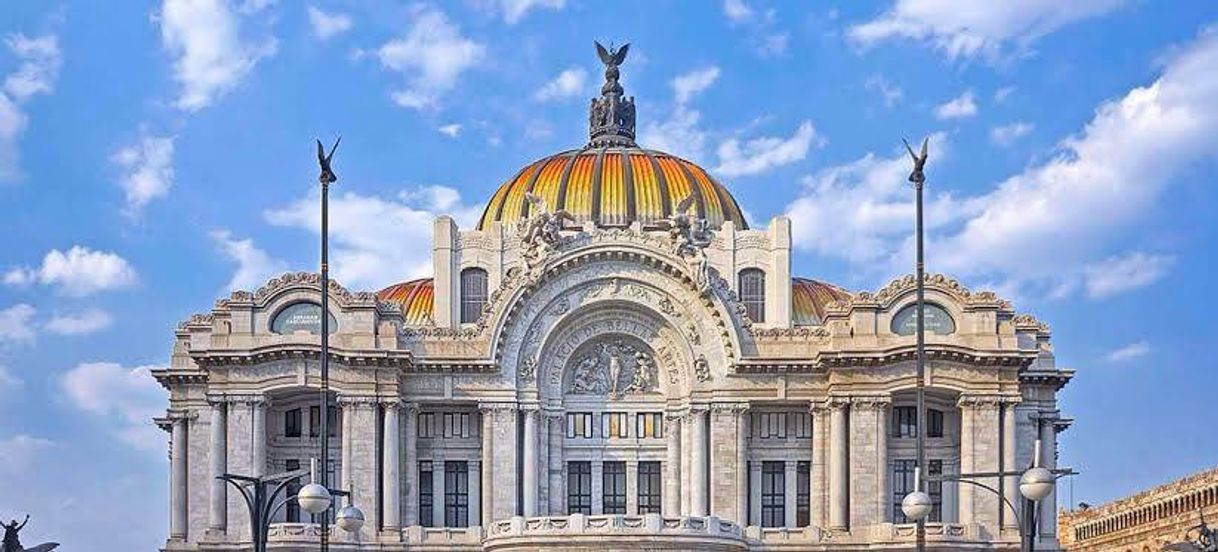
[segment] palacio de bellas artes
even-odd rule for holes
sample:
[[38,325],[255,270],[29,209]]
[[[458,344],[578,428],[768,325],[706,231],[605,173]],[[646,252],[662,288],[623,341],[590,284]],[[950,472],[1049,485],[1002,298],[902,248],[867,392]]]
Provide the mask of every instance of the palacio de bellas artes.
[[118,2],[0,1],[0,552],[1218,552],[1218,425],[1213,287],[1218,257],[1218,4],[1211,0],[612,0],[159,0]]
[[[168,409],[156,423],[172,434],[169,537],[164,550],[233,551],[249,545],[252,525],[241,493],[219,478],[227,473],[266,475],[310,469],[321,435],[328,433],[330,486],[347,491],[364,522],[356,531],[329,530],[332,550],[844,550],[911,549],[919,537],[932,550],[1015,550],[1022,546],[1020,525],[1035,522],[1039,549],[1057,549],[1055,492],[1021,520],[1020,467],[1056,468],[1057,435],[1072,425],[1056,398],[1075,373],[1056,365],[1049,326],[995,293],[970,289],[948,275],[925,274],[923,328],[918,323],[916,277],[899,277],[878,290],[853,292],[791,271],[791,221],[781,215],[755,228],[725,185],[691,161],[636,143],[636,105],[619,80],[629,49],[597,46],[605,72],[599,96],[590,101],[588,142],[524,165],[491,196],[475,228],[461,228],[447,215],[435,218],[431,278],[408,280],[374,291],[356,291],[328,281],[329,318],[320,314],[321,279],[314,273],[286,273],[251,291],[237,291],[182,323],[174,338],[172,362],[153,374],[170,392]],[[322,531],[302,507],[290,502],[274,513],[265,536],[272,550],[310,550]],[[328,407],[319,404],[319,340],[323,319],[329,332]],[[917,524],[902,505],[922,476],[928,510]],[[918,416],[918,328],[924,332],[923,416]],[[937,476],[979,473],[991,491]],[[924,474],[916,470],[918,431],[924,434]],[[910,148],[916,180],[928,151]],[[335,151],[318,145],[325,180]],[[287,494],[301,493],[302,482],[288,482]]]

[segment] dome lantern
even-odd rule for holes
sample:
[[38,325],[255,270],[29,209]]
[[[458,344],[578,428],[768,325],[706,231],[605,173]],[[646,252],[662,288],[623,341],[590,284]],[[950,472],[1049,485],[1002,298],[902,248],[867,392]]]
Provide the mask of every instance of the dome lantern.
[[608,50],[598,42],[594,42],[600,59],[605,64],[605,83],[601,86],[601,98],[592,98],[589,112],[590,147],[625,146],[635,146],[635,105],[633,97],[624,97],[624,91],[619,82],[620,73],[619,66],[624,62],[629,48],[629,43],[615,49],[612,44]]

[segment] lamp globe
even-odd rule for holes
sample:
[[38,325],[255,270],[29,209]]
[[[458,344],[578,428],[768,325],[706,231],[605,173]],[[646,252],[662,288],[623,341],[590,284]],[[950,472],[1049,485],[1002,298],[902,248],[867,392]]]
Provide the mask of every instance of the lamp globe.
[[301,508],[312,514],[318,514],[330,508],[332,500],[331,493],[322,485],[315,483],[311,483],[301,488],[297,495],[297,500]]
[[1020,478],[1019,487],[1020,493],[1026,498],[1033,501],[1039,501],[1047,497],[1052,491],[1055,485],[1055,477],[1048,469],[1041,467],[1033,467],[1026,471]]
[[908,519],[916,522],[925,519],[929,514],[933,508],[933,502],[930,496],[926,492],[920,491],[915,491],[906,495],[903,499],[901,505],[902,511]]
[[363,526],[365,521],[365,517],[363,513],[359,508],[352,505],[348,505],[337,512],[336,517],[336,524],[344,530],[350,533],[358,532]]

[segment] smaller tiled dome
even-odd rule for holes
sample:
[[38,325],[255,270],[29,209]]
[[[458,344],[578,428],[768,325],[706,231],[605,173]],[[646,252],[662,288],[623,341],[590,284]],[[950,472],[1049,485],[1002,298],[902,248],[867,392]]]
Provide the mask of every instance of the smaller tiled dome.
[[381,301],[395,303],[400,305],[406,325],[411,326],[420,326],[432,324],[432,315],[434,299],[433,278],[421,278],[391,285],[377,292],[377,298]]
[[793,325],[798,326],[818,325],[822,323],[827,306],[837,301],[845,301],[851,299],[851,294],[842,288],[820,281],[797,277],[792,279],[792,300],[793,306],[792,317]]

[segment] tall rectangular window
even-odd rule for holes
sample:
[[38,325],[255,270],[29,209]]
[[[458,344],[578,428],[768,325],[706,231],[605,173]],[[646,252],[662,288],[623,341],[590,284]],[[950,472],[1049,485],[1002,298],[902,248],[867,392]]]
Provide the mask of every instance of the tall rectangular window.
[[[931,498],[933,506],[928,518],[932,522],[942,522],[942,481],[931,481],[927,480],[927,491]],[[936,476],[942,474],[942,460],[929,460],[927,474]]]
[[897,406],[892,409],[892,429],[891,436],[895,438],[915,438],[917,435],[917,411],[916,407],[910,406]]
[[[899,459],[894,461],[893,466],[892,489],[893,487],[892,503],[893,519],[895,523],[912,523],[903,513],[901,509],[901,502],[906,494],[914,490],[914,472],[916,461],[912,459]],[[927,492],[931,496],[933,507],[927,519],[931,522],[940,522],[942,518],[942,483],[935,481],[927,481]],[[942,475],[942,460],[929,460],[928,465],[927,475]]]
[[468,463],[464,461],[446,461],[444,465],[445,475],[445,527],[468,527],[468,507],[469,503],[468,488]]
[[[288,499],[285,505],[285,521],[288,523],[299,523],[301,520],[299,505],[296,496],[301,488],[300,479],[298,478],[288,483],[285,490],[286,495],[293,498]],[[296,459],[289,459],[285,461],[285,471],[292,472],[300,469],[300,462]]]
[[935,409],[927,409],[927,437],[932,438],[939,438],[943,437],[944,414],[942,411]]
[[311,406],[309,409],[309,437],[319,437],[320,433],[320,426],[321,422],[320,415],[320,406]]
[[417,436],[420,438],[431,438],[435,436],[435,413],[431,412],[418,412],[417,427]]
[[418,497],[419,517],[419,522],[421,526],[428,527],[434,526],[433,513],[433,471],[432,462],[428,461],[419,461],[419,478],[418,483],[419,493]]
[[285,411],[284,424],[284,433],[285,437],[300,437],[302,430],[302,413],[300,408],[296,408]]
[[605,514],[626,514],[626,469],[625,462],[619,461],[603,462],[603,509]]
[[638,514],[661,513],[661,463],[657,461],[644,461],[638,463]]
[[739,294],[740,302],[745,306],[748,317],[755,322],[765,322],[765,275],[762,270],[754,268],[743,269],[739,274]]
[[761,511],[763,527],[780,527],[785,525],[785,479],[784,462],[778,461],[766,461],[762,463],[761,486]]
[[572,461],[568,463],[567,494],[568,514],[582,513],[588,515],[592,514],[591,501],[591,491],[592,487],[591,474],[591,464],[587,461]]
[[472,436],[472,431],[471,414],[466,412],[447,412],[443,414],[443,435],[447,438],[467,438]]
[[812,423],[811,414],[806,412],[795,412],[791,414],[793,421],[795,437],[801,439],[812,438]]
[[466,268],[460,273],[461,307],[461,323],[472,323],[478,320],[487,300],[487,272],[480,268]]
[[602,414],[602,436],[608,438],[624,438],[629,436],[628,427],[628,414],[624,412],[606,412]]
[[327,414],[327,432],[329,437],[336,437],[338,434],[339,421],[338,408],[334,406],[329,406]]
[[566,438],[590,438],[593,436],[592,413],[567,413]]
[[663,438],[663,422],[662,413],[638,413],[636,418],[637,422],[636,435],[640,438]]
[[811,469],[811,462],[805,461],[801,461],[797,463],[796,479],[797,490],[796,497],[796,523],[797,527],[804,527],[810,525],[810,491]]
[[786,413],[780,412],[762,412],[754,415],[754,433],[758,438],[767,439],[785,439],[787,434],[786,429],[787,418]]

